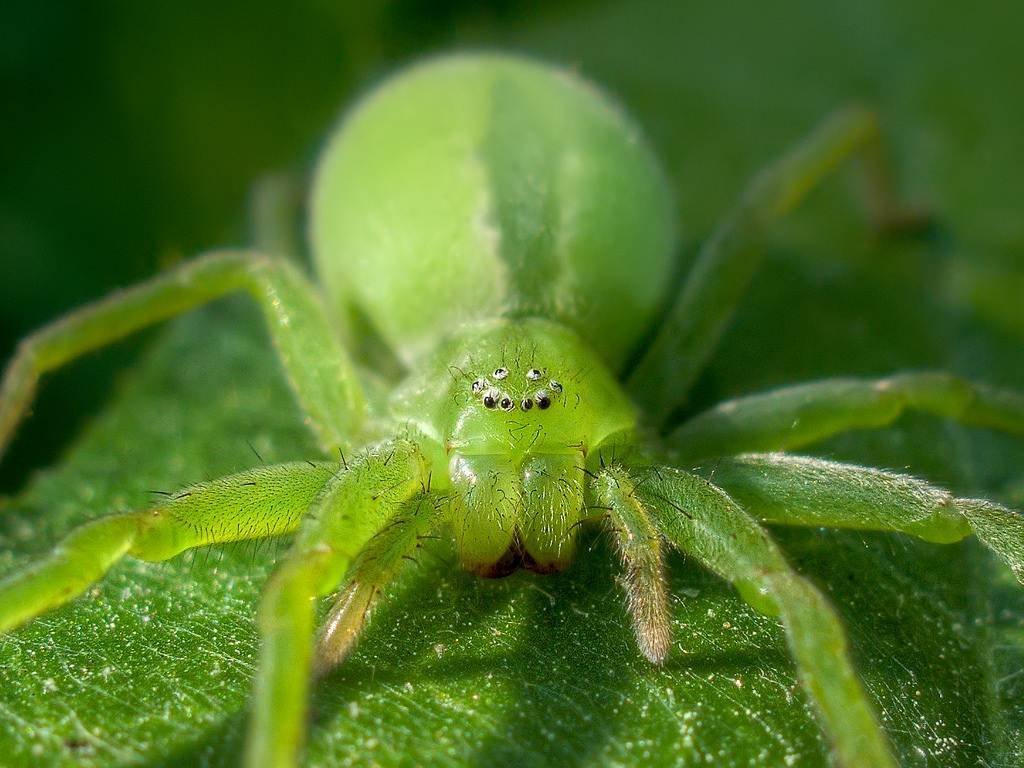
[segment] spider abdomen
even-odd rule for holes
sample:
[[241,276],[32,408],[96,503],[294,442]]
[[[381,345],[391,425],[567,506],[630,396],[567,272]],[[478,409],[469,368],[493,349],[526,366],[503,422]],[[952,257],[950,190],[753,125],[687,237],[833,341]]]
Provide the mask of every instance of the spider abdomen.
[[636,125],[604,93],[572,72],[507,55],[476,54],[430,59],[377,88],[344,120],[320,160],[313,196],[312,239],[318,272],[334,299],[359,311],[408,365],[414,363],[463,323],[495,317],[542,316],[593,334],[596,352],[609,364],[618,368],[653,319],[669,277],[674,240],[673,205],[663,174]]

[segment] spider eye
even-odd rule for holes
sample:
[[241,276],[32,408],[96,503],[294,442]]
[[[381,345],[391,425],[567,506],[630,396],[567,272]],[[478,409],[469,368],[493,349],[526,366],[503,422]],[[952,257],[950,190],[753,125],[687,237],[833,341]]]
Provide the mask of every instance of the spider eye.
[[531,398],[527,397],[522,400],[521,405],[522,409],[525,411],[531,410],[535,402]]
[[539,380],[542,374],[540,370],[534,368],[527,371],[526,375],[527,379],[531,381],[535,381]]
[[472,391],[474,394],[478,394],[483,391],[486,386],[486,383],[484,379],[479,378],[472,382]]
[[562,384],[558,381],[553,379],[549,381],[549,385],[550,389],[556,393],[561,393],[563,389]]
[[489,392],[482,397],[482,402],[485,407],[489,409],[493,409],[497,406],[497,401],[495,397]]
[[536,403],[539,409],[544,410],[550,407],[551,403],[550,397],[546,394],[548,393],[542,391],[536,395]]
[[497,380],[502,380],[507,377],[509,372],[507,368],[500,367],[493,370],[493,378]]
[[512,399],[505,395],[500,401],[500,408],[504,411],[510,411],[514,409],[514,403]]

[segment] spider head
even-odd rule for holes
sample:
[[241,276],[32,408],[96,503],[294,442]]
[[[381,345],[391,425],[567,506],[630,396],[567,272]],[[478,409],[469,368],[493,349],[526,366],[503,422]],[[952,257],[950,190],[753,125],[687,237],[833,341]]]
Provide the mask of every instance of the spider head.
[[609,370],[588,344],[565,326],[538,319],[492,321],[467,326],[438,351],[437,355],[399,389],[393,406],[397,415],[412,423],[443,446],[448,454],[505,456],[518,465],[535,455],[557,455],[584,452],[599,445],[608,435],[634,426],[636,413]]

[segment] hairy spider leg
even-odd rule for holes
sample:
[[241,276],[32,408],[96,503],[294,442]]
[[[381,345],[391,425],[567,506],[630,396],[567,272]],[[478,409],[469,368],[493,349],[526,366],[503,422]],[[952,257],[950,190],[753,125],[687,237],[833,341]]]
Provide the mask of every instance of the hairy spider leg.
[[901,532],[935,543],[952,543],[974,534],[1009,565],[1018,580],[1024,583],[1024,515],[990,501],[959,498],[920,479],[891,472],[814,458],[774,453],[770,454],[747,454],[715,462],[714,480],[754,516],[771,523]]
[[27,336],[19,345],[0,382],[0,458],[10,441],[15,429],[32,400],[39,377],[82,355],[146,327],[233,292],[246,291],[261,308],[280,360],[310,428],[322,448],[328,452],[349,444],[358,434],[366,411],[364,396],[354,366],[339,339],[319,294],[306,277],[292,264],[249,251],[217,251],[206,254],[158,276],[80,308]]
[[621,469],[613,470],[621,492],[639,499],[669,542],[736,586],[741,596],[755,609],[781,619],[803,687],[816,707],[838,764],[879,768],[896,768],[897,764],[875,714],[874,707],[852,666],[842,625],[829,603],[814,586],[791,568],[765,529],[720,488],[693,474],[666,466],[635,470],[631,476]]
[[689,390],[711,355],[760,262],[768,228],[800,203],[810,191],[831,175],[849,156],[856,155],[860,162],[869,217],[878,229],[910,227],[924,220],[921,215],[900,206],[892,188],[877,118],[872,112],[856,105],[834,112],[783,157],[757,174],[747,187],[734,209],[726,216],[703,245],[692,268],[655,337],[628,379],[628,389],[636,401],[641,404],[653,424],[660,424],[684,403]]
[[967,425],[992,428],[1024,436],[1024,394],[969,381],[946,372],[910,372],[877,379],[837,378],[795,385],[725,401],[693,417],[671,432],[667,439],[672,463],[687,465],[710,458],[748,452],[791,450],[851,429],[881,427],[891,424],[909,409],[954,419]]
[[351,562],[375,535],[402,513],[404,504],[425,488],[429,477],[421,451],[415,443],[404,439],[389,440],[347,460],[348,470],[332,476],[303,518],[296,540],[267,583],[258,612],[258,624],[261,640],[252,712],[244,763],[251,767],[296,765],[303,741],[307,719],[307,700],[313,672],[315,599],[337,588]]
[[653,663],[661,664],[670,649],[672,638],[667,594],[668,588],[665,578],[661,535],[644,506],[632,491],[631,483],[624,487],[619,481],[623,471],[606,469],[598,473],[594,482],[594,495],[599,504],[605,508],[615,544],[625,569],[624,579],[627,609],[630,615],[638,644],[643,654]]
[[31,619],[76,597],[126,555],[149,561],[166,560],[187,549],[215,543],[276,536],[292,531],[317,495],[339,467],[332,463],[299,462],[261,467],[183,489],[152,509],[100,518],[76,528],[44,558],[0,580],[0,633],[8,632]]
[[335,601],[322,627],[315,656],[316,677],[321,676],[342,663],[351,652],[388,584],[395,580],[408,563],[417,562],[416,553],[422,546],[422,541],[435,532],[447,512],[447,497],[431,495],[418,495],[405,503],[394,518],[378,531],[357,556],[346,575],[347,583],[337,594]]

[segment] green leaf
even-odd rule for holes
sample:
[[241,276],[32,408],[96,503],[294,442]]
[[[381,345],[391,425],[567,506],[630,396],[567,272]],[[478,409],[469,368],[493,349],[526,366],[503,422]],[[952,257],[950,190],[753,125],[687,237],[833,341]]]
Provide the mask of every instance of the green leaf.
[[[809,2],[750,8],[741,25],[720,4],[622,3],[575,7],[539,21],[466,33],[469,42],[498,42],[573,62],[622,97],[666,157],[691,247],[735,197],[744,179],[836,104],[856,97],[876,105],[895,142],[894,157],[908,188],[937,211],[939,232],[919,241],[872,242],[840,184],[832,184],[782,228],[746,303],[694,396],[694,408],[766,386],[837,374],[882,374],[903,368],[938,367],[1023,389],[1020,304],[1004,294],[1024,273],[1012,255],[1024,238],[1017,209],[1021,181],[1005,171],[1024,164],[1019,135],[1024,105],[998,61],[1017,50],[1015,9],[965,19],[961,9],[877,3],[830,8]],[[428,553],[390,593],[354,657],[317,687],[309,753],[316,764],[463,764],[824,765],[827,747],[795,676],[778,624],[747,609],[730,588],[679,556],[670,558],[676,647],[663,668],[648,666],[634,647],[607,541],[595,535],[568,573],[483,581],[459,572],[444,546]],[[0,762],[16,765],[233,765],[241,748],[256,646],[252,611],[281,543],[213,548],[160,565],[125,561],[83,598],[0,640]],[[776,532],[790,559],[831,597],[849,631],[856,661],[905,765],[1015,766],[1024,759],[1024,592],[976,542],[940,548],[893,535],[794,530]],[[176,322],[116,387],[109,401],[53,469],[43,470],[0,510],[0,574],[28,564],[73,526],[103,513],[145,507],[153,494],[255,464],[249,442],[267,462],[316,456],[252,309],[230,301]],[[987,496],[1024,509],[1024,448],[1018,440],[911,415],[891,429],[843,436],[813,450],[818,455],[910,471],[965,495]]]

